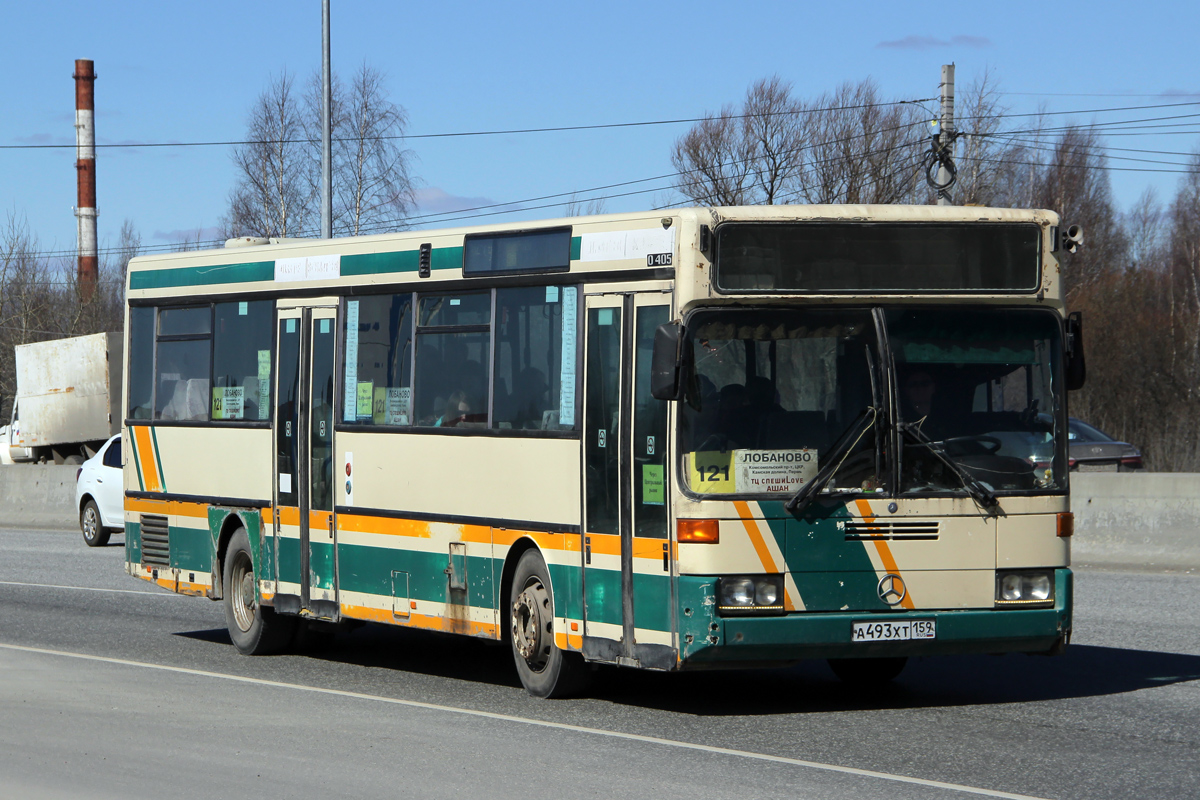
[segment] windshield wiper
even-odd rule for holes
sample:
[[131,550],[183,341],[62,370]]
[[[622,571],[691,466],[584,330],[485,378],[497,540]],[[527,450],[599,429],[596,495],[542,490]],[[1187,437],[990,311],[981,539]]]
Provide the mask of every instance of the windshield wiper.
[[833,477],[864,434],[874,425],[878,412],[875,406],[868,406],[861,412],[842,437],[839,444],[831,450],[827,457],[827,464],[811,481],[800,488],[785,504],[785,508],[789,513],[798,514],[802,512],[815,500],[817,496]]
[[968,492],[985,510],[994,515],[1002,513],[997,498],[991,489],[968,472],[966,468],[950,457],[941,446],[932,440],[920,430],[919,421],[910,423],[902,423],[898,426],[901,431],[919,444],[923,445],[940,460],[959,478]]

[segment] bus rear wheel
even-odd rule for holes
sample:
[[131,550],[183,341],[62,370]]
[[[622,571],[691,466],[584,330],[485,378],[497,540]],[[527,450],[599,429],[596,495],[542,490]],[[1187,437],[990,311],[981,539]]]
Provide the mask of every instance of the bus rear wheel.
[[554,602],[546,565],[538,551],[532,548],[523,554],[517,564],[510,592],[509,619],[513,656],[522,684],[531,696],[543,698],[567,697],[585,688],[588,675],[587,666],[579,654],[563,651],[555,644],[554,627]]
[[907,657],[893,657],[889,658],[867,658],[829,659],[828,663],[835,675],[844,682],[852,685],[865,687],[883,685],[898,677],[906,665]]
[[271,608],[263,606],[257,602],[256,581],[248,537],[244,528],[239,528],[231,538],[224,563],[223,580],[225,613],[228,631],[234,645],[243,655],[265,655],[279,652],[288,646],[294,636],[297,622],[296,618],[279,615]]

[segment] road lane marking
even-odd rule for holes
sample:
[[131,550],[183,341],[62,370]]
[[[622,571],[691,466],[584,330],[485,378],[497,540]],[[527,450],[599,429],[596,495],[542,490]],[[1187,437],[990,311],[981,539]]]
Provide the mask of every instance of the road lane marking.
[[38,588],[61,589],[100,592],[107,592],[179,598],[189,596],[166,591],[162,592],[153,592],[134,590],[62,585],[58,585],[4,581],[0,581],[0,585]]
[[947,790],[1005,800],[1046,800],[1037,797],[914,777],[766,754],[575,725],[525,718],[517,716],[342,690],[317,687],[159,664],[41,648],[0,643],[0,649],[26,652],[163,671],[231,681],[383,703],[431,711],[436,711],[578,733],[794,766],[829,772]]

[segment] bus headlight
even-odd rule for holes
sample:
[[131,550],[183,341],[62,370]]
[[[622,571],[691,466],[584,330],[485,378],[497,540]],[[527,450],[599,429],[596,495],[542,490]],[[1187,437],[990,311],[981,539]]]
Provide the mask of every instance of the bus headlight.
[[758,576],[727,576],[719,579],[717,590],[719,611],[723,616],[761,614],[784,613],[783,575],[760,575]]
[[1054,599],[1054,570],[1023,570],[1013,571],[997,572],[995,602],[997,606],[1012,606],[1051,605]]

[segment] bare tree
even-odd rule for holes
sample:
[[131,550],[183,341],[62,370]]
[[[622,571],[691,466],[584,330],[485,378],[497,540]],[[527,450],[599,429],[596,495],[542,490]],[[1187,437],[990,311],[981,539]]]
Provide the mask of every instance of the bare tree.
[[406,221],[415,201],[410,165],[414,153],[399,146],[408,123],[405,109],[386,98],[383,73],[363,63],[355,74],[347,92],[339,100],[335,120],[333,229],[335,234],[354,235],[398,230],[407,227]]
[[1029,130],[1010,130],[1004,125],[1009,108],[999,102],[1000,92],[998,83],[991,70],[986,70],[969,84],[957,100],[959,135],[957,143],[957,179],[953,193],[957,204],[999,207],[1027,207],[1031,204],[1037,168],[1041,163],[1041,142],[1044,137],[1040,116]]
[[720,206],[732,206],[752,203],[758,199],[753,193],[751,174],[753,169],[754,143],[745,136],[745,127],[732,105],[725,105],[717,115],[707,115],[676,142],[672,150],[671,161],[678,173],[675,186],[678,191],[698,204]]
[[228,211],[222,221],[227,237],[244,236],[284,237],[301,235],[311,228],[315,203],[310,181],[305,132],[292,76],[285,71],[270,82],[251,109],[245,143],[234,147],[233,160],[237,170],[237,182],[230,194]]
[[915,105],[890,102],[881,98],[874,80],[867,79],[857,84],[846,84],[806,105],[803,120],[805,146],[803,164],[795,182],[794,196],[808,203],[887,203],[916,202],[923,185],[920,181],[922,156],[927,148],[923,116]]
[[1143,192],[1131,209],[1125,216],[1124,223],[1128,239],[1129,266],[1136,269],[1147,268],[1156,269],[1164,265],[1165,255],[1163,251],[1166,216],[1154,187],[1148,187]]
[[707,116],[674,143],[671,161],[679,173],[675,189],[696,203],[713,205],[768,204],[798,200],[813,203],[901,202],[915,197],[923,141],[920,130],[921,114],[914,106],[883,102],[873,81],[844,85],[834,92],[806,103],[791,97],[791,86],[775,76],[752,84],[740,109],[727,104],[719,113]]
[[1127,243],[1123,227],[1113,204],[1106,157],[1098,134],[1094,128],[1069,127],[1052,143],[1037,183],[1033,205],[1057,211],[1065,224],[1081,224],[1085,231],[1087,246],[1074,254],[1063,254],[1064,279],[1070,302],[1079,289],[1093,282],[1106,272],[1123,268],[1126,264]]
[[48,320],[53,299],[46,264],[38,255],[39,246],[37,239],[29,230],[26,220],[14,212],[9,212],[0,235],[0,412],[7,421],[16,389],[15,380],[14,346],[53,337],[55,331],[49,330]]

